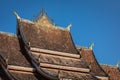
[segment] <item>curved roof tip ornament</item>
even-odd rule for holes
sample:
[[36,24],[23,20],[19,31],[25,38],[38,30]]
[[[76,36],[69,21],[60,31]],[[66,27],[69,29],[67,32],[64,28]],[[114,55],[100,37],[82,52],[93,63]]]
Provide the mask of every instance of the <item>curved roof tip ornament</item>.
[[16,17],[18,19],[20,19],[20,17],[15,10],[13,13]]
[[94,44],[93,42],[89,47],[88,49],[93,50]]
[[68,28],[65,28],[65,30],[70,31],[70,30],[72,26],[72,24],[70,24],[66,27]]
[[58,70],[58,77],[60,80],[60,70]]
[[118,69],[120,62],[117,62],[116,66]]

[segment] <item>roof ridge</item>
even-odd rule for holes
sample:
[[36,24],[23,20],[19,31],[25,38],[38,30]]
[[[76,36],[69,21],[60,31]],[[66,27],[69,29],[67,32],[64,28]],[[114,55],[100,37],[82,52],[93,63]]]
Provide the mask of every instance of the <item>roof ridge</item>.
[[13,37],[17,37],[17,35],[13,33],[0,31],[0,34],[2,34]]
[[46,17],[51,24],[53,24],[52,19],[49,17],[44,9],[42,9],[41,12],[39,12],[34,21],[35,22],[42,18],[44,15]]
[[77,49],[89,49],[85,46],[75,45]]
[[102,66],[103,65],[104,66],[108,66],[112,67],[117,68],[115,65],[103,64],[99,64]]
[[34,22],[28,19],[22,18],[20,19],[26,22],[34,24]]
[[[34,22],[30,20],[23,18],[20,19],[25,22],[34,24]],[[64,29],[66,28],[59,26],[54,25],[57,27],[54,29],[58,29],[57,28],[64,31],[68,31]]]

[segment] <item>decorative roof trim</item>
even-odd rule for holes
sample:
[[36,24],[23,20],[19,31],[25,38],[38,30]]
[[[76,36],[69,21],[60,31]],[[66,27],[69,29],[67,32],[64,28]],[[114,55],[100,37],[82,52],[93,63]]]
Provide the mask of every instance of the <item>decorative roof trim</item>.
[[[90,72],[90,69],[84,68],[73,67],[58,65],[60,66],[56,65],[44,63],[41,63],[40,66],[44,68],[44,67],[46,68],[59,69],[63,70],[61,69],[66,70],[72,71],[75,72],[73,71],[82,72],[87,72],[85,73]],[[11,70],[17,71],[28,72],[34,73],[36,70],[35,68],[25,67],[21,66],[9,65],[8,64],[8,69]],[[60,72],[61,71],[58,71],[58,76]]]
[[15,10],[13,13],[16,17],[18,19],[20,19],[20,17]]
[[72,26],[72,24],[70,24],[66,27],[68,28],[65,28],[65,30],[70,31],[70,30]]
[[97,78],[101,80],[109,80],[109,78],[108,77],[98,76],[94,76]]
[[51,24],[53,24],[51,20],[48,16],[44,9],[43,10],[42,8],[41,13],[38,14],[35,19],[34,22],[37,22],[40,18],[41,20],[42,16],[45,16]]
[[94,44],[93,42],[89,47],[88,49],[93,50]]
[[76,48],[79,49],[87,49],[87,47],[83,46],[76,45]]
[[43,8],[41,11],[41,16],[47,16],[47,14],[45,10]]
[[30,20],[22,18],[20,19],[25,22],[34,24],[34,22]]
[[119,63],[119,60],[116,64],[116,67],[119,68],[120,61]]
[[107,66],[115,68],[117,67],[113,65],[104,64],[100,64],[100,66]]
[[30,50],[34,52],[42,52],[48,54],[60,56],[68,57],[73,58],[80,59],[80,55],[76,54],[74,54],[63,52],[54,51],[45,49],[33,48],[31,46]]
[[20,17],[15,10],[13,13],[16,17],[18,19],[22,20],[22,21],[34,24],[34,22],[30,20],[22,18],[20,18]]
[[66,66],[53,64],[44,63],[40,63],[40,66],[44,68],[56,69],[61,70],[71,71],[76,72],[81,72],[86,73],[90,72],[90,69],[85,68],[73,67]]
[[61,55],[62,56],[50,54],[49,53],[47,54],[40,52],[42,53],[36,52],[32,52],[34,55],[39,56],[43,55],[46,56],[50,56],[58,58],[69,59],[71,59],[77,61],[82,61],[80,57],[80,59],[76,58],[68,57],[65,56],[65,57]]
[[32,73],[35,72],[35,68],[27,67],[20,66],[12,65],[8,65],[8,69],[11,70],[17,71],[30,72]]
[[2,34],[12,37],[17,37],[17,35],[13,33],[5,32],[0,31],[0,34]]

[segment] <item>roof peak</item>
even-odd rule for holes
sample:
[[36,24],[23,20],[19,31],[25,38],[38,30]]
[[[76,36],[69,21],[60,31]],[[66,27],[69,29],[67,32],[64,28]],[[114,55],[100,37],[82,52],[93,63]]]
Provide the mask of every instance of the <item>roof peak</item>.
[[35,22],[41,19],[43,16],[47,18],[47,21],[48,19],[50,23],[51,21],[46,12],[45,9],[42,8],[40,12],[40,14],[39,12],[35,19]]
[[44,9],[42,9],[40,13],[40,14],[37,15],[35,21],[34,21],[36,25],[39,25],[37,26],[41,25],[42,27],[49,28],[56,28],[56,27],[48,16]]
[[45,9],[42,8],[41,11],[41,16],[47,16],[47,14],[45,10]]

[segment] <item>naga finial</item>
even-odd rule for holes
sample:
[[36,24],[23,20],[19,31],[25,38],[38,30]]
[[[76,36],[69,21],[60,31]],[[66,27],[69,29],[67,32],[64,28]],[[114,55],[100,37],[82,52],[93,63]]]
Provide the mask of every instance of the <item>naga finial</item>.
[[17,19],[20,19],[20,17],[15,10],[14,12],[13,12]]
[[58,70],[58,77],[60,80],[60,70]]
[[93,50],[94,44],[93,42],[89,47],[90,50]]
[[66,29],[66,30],[70,31],[70,29],[72,25],[73,24],[69,24]]
[[117,62],[116,67],[119,67],[120,62]]

